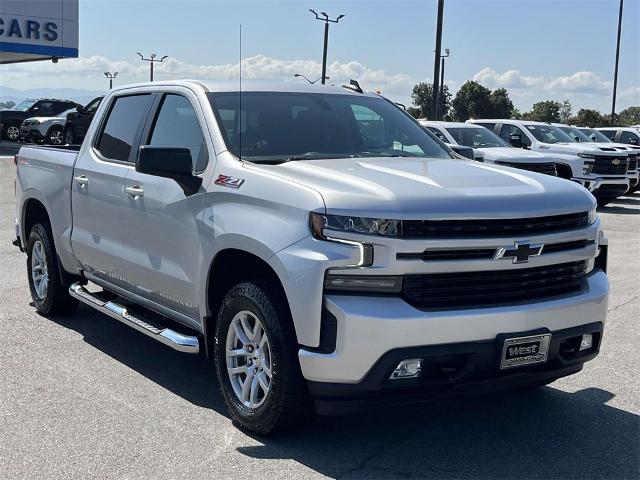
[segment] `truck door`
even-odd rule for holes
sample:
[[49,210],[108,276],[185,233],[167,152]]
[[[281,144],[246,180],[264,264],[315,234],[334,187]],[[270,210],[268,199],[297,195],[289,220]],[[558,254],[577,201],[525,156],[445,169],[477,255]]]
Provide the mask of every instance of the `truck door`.
[[[204,268],[201,250],[199,223],[204,206],[205,195],[200,192],[185,192],[175,180],[138,172],[131,168],[126,176],[123,215],[124,241],[123,251],[124,275],[135,287],[134,293],[194,319],[199,317],[197,284],[200,269]],[[163,95],[142,136],[141,145],[173,147],[186,147],[190,149],[194,172],[204,172],[208,162],[208,152],[202,127],[204,118],[187,97],[179,94],[169,93]]]
[[104,280],[121,286],[125,283],[122,279],[122,209],[124,198],[124,183],[127,172],[135,167],[132,158],[136,155],[132,148],[137,142],[152,101],[152,94],[115,96],[91,144],[82,149],[74,170],[72,186],[72,194],[73,228],[71,238],[73,251],[76,257],[83,265],[88,276]]

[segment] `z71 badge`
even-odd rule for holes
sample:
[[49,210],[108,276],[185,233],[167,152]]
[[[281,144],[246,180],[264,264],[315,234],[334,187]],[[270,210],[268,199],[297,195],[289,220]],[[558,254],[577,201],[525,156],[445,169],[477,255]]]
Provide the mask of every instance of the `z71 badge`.
[[217,185],[237,189],[243,184],[245,180],[243,179],[220,174],[214,183]]

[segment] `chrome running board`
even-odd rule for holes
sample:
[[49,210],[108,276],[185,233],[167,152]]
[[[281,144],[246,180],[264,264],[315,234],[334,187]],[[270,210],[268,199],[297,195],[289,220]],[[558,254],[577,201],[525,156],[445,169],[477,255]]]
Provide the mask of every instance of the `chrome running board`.
[[69,294],[74,298],[136,330],[180,352],[191,353],[197,354],[199,351],[199,339],[195,336],[188,336],[167,328],[155,326],[129,312],[126,307],[111,301],[105,301],[87,290],[79,283],[73,283],[69,289]]

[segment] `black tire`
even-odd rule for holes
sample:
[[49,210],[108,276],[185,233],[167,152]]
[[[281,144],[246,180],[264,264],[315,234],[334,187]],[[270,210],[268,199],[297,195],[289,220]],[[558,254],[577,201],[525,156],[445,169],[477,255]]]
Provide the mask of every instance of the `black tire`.
[[[312,411],[312,404],[306,384],[301,373],[297,354],[298,346],[288,306],[281,292],[266,282],[256,281],[237,284],[227,294],[220,309],[217,320],[214,343],[214,356],[219,388],[225,403],[233,419],[240,427],[260,435],[266,435],[285,430],[301,424]],[[249,311],[259,319],[269,340],[272,373],[270,390],[263,403],[256,408],[250,408],[244,405],[234,391],[227,369],[226,351],[227,333],[235,316],[241,311]]]
[[18,125],[10,124],[4,126],[1,133],[2,139],[15,142],[19,141],[20,135],[20,130]]
[[66,127],[64,131],[64,143],[69,145],[74,144],[75,138],[74,132],[72,127]]
[[[68,286],[62,283],[57,259],[57,255],[49,224],[36,224],[32,229],[29,235],[27,245],[27,271],[30,290],[32,299],[37,310],[42,314],[51,316],[72,312],[77,306],[79,302],[68,294]],[[42,295],[37,292],[34,279],[32,274],[33,266],[34,246],[39,243],[44,254],[48,283],[46,287],[46,291]]]
[[50,145],[61,145],[65,143],[65,140],[63,128],[60,126],[55,126],[50,128],[43,142]]
[[603,207],[607,205],[615,199],[616,198],[606,197],[596,197],[598,207]]

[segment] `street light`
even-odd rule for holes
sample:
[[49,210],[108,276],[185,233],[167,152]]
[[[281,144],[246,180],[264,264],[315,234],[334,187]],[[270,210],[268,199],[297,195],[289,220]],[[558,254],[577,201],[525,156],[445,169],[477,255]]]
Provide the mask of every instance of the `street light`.
[[[322,77],[317,78],[317,79],[312,81],[304,75],[302,74],[294,74],[294,77],[299,78],[304,78],[308,83],[313,84],[317,83]],[[326,76],[325,79],[330,79],[330,77]]]
[[167,54],[159,59],[157,59],[157,55],[155,53],[151,54],[150,58],[144,58],[144,57],[140,52],[136,52],[140,57],[142,61],[146,61],[150,62],[150,79],[151,83],[153,81],[154,69],[154,63],[162,63],[164,59],[168,58]]
[[435,120],[438,120],[440,102],[441,102],[440,98],[444,99],[444,80],[445,58],[450,57],[450,49],[446,48],[445,51],[445,55],[440,55],[441,60],[440,79],[440,87],[438,90],[436,97],[436,102],[434,114]]
[[616,53],[615,62],[614,77],[613,88],[612,105],[610,123],[612,126],[615,125],[615,108],[617,88],[618,72],[619,56],[620,50],[621,28],[622,24],[623,4],[623,0],[620,0],[619,9],[618,25],[617,38]]
[[114,72],[113,74],[109,72],[104,72],[104,74],[109,80],[109,89],[112,89],[113,85],[113,79],[117,78],[118,72]]
[[345,16],[342,14],[335,18],[337,19],[330,19],[327,13],[323,12],[322,11],[320,15],[312,9],[309,9],[310,12],[315,15],[315,19],[325,22],[324,33],[324,38],[323,57],[322,68],[321,83],[325,84],[326,79],[328,79],[326,73],[327,53],[328,45],[329,23],[338,23],[340,19]]
[[436,45],[434,59],[433,91],[432,100],[432,112],[434,112],[434,120],[437,120],[438,99],[440,70],[441,48],[444,0],[438,0],[436,33]]

